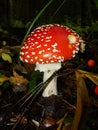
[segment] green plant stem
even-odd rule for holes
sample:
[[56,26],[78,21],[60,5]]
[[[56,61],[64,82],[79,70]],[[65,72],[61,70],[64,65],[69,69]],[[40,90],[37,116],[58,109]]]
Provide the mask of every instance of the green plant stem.
[[50,0],[42,9],[36,16],[30,26],[25,35],[21,44],[21,46],[22,46],[24,42],[31,30],[35,23],[42,14],[46,9],[53,1],[54,0]]
[[[42,14],[46,9],[53,1],[54,0],[50,0],[41,10],[36,16],[32,22],[25,35],[20,46],[20,50],[22,46],[23,46],[24,42],[26,39],[31,30],[35,23]],[[18,64],[21,66],[20,60],[18,60]],[[19,52],[20,52],[20,51],[19,50]]]

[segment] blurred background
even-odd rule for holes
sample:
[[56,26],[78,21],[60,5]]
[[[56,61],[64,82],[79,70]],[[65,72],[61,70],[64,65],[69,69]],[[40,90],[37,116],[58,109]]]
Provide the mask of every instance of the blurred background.
[[[53,1],[49,6],[39,18],[34,26],[35,27],[43,24],[54,23],[58,23],[67,25],[72,27],[75,28],[75,26],[84,27],[91,27],[93,24],[95,28],[97,27],[98,23],[98,1],[96,0],[53,0]],[[10,35],[19,39],[20,40],[22,40],[23,37],[27,30],[27,29],[33,20],[42,8],[46,5],[49,0],[0,0],[0,38],[8,37],[8,35]],[[86,31],[87,28],[83,30],[84,31]],[[80,31],[79,28],[78,31]],[[96,23],[97,25],[95,25]]]

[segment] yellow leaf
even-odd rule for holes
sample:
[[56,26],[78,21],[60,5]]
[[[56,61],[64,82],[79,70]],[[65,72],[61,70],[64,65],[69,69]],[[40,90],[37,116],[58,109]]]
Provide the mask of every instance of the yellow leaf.
[[5,53],[2,53],[2,59],[5,61],[9,61],[7,62],[12,63],[12,59],[10,55]]
[[0,77],[0,82],[4,82],[9,80],[11,78],[5,77]]

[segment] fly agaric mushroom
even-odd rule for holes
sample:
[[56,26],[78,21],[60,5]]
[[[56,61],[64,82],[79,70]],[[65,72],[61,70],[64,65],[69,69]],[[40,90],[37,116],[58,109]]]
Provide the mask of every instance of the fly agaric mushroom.
[[[79,50],[79,45],[82,40],[81,39],[77,33],[76,35],[76,32],[69,28],[65,26],[57,24],[50,24],[48,25],[44,25],[35,29],[27,38],[20,52],[20,59],[21,61],[36,65],[35,70],[39,70],[40,72],[44,72],[43,81],[44,82],[56,71],[61,68],[61,63],[66,60],[72,59]],[[45,97],[47,97],[51,95],[56,95],[58,94],[57,89],[57,81],[56,83],[57,77],[54,77],[54,78],[48,85],[43,92],[42,96]]]

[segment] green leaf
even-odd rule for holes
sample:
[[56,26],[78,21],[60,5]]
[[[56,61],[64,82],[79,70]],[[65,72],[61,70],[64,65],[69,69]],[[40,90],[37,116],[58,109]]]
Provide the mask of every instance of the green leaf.
[[2,53],[2,59],[5,61],[9,61],[7,62],[12,63],[12,59],[10,55],[6,53]]
[[36,86],[36,82],[33,80],[29,82],[29,87],[28,92],[32,92],[32,94],[34,90],[35,92]]

